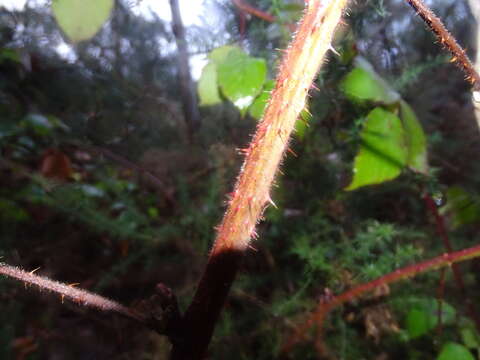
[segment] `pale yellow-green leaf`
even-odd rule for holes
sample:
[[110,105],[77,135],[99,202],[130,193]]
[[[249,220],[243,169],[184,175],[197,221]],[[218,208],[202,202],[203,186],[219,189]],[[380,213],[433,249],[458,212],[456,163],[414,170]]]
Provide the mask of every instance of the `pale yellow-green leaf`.
[[52,0],[52,10],[55,18],[60,27],[69,39],[75,43],[80,41],[87,40],[94,36],[100,29],[109,17],[115,0]]
[[221,99],[219,93],[217,79],[217,74],[216,63],[210,62],[203,68],[201,76],[198,82],[198,92],[200,100],[200,104],[199,105],[203,106],[210,105],[214,105],[220,103]]
[[405,132],[408,154],[407,165],[413,170],[426,174],[428,171],[427,150],[425,134],[422,127],[413,110],[405,101],[401,100],[400,103],[400,115]]

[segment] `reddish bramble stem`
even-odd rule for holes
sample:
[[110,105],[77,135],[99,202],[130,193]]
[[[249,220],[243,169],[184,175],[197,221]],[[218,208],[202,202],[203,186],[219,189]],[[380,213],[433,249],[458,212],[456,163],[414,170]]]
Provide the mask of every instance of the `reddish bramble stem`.
[[458,65],[457,66],[463,70],[466,75],[466,79],[474,86],[474,90],[480,90],[480,76],[475,69],[463,48],[458,43],[446,28],[442,22],[422,0],[406,0],[411,7],[415,10],[430,29],[435,35],[440,43],[448,49],[453,55],[451,61]]
[[296,334],[292,336],[284,346],[282,352],[287,353],[296,344],[302,340],[307,330],[316,324],[320,329],[328,313],[337,307],[383,285],[389,284],[416,276],[427,271],[434,270],[478,257],[480,257],[480,244],[473,247],[450,253],[446,253],[432,259],[428,260],[402,268],[371,281],[360,285],[332,298],[327,302],[320,302],[316,309],[306,322],[297,329]]
[[23,282],[29,285],[33,285],[37,287],[41,290],[47,290],[59,295],[63,300],[64,298],[80,305],[108,312],[114,312],[141,322],[143,319],[129,309],[129,308],[114,301],[90,292],[86,290],[74,287],[74,285],[70,285],[58,282],[42,276],[36,275],[32,272],[27,272],[16,267],[1,263],[0,264],[0,274]]
[[332,36],[348,0],[310,0],[294,40],[286,52],[268,105],[249,147],[245,150],[246,158],[222,222],[219,226],[217,236],[206,267],[193,300],[185,315],[183,326],[185,332],[182,340],[174,345],[172,356],[175,360],[200,359],[204,356],[213,332],[214,326],[239,267],[240,260],[255,234],[255,227],[268,203],[273,203],[270,199],[270,189],[284,153],[288,146],[288,141],[297,118],[305,105],[308,92],[327,51],[331,46]]
[[[445,248],[447,252],[451,253],[453,250],[446,227],[444,217],[440,214],[434,201],[430,195],[425,194],[424,199],[427,207],[434,217],[437,234],[441,237]],[[452,264],[452,270],[457,288],[458,288],[466,304],[468,313],[474,322],[476,327],[479,332],[480,330],[480,319],[471,300],[468,296],[467,291],[461,270],[460,269],[457,264]]]

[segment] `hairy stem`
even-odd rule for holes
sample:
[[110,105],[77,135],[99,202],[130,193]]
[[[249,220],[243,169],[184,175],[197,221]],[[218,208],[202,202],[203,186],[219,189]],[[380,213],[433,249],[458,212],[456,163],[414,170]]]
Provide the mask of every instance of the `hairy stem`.
[[242,257],[255,233],[255,227],[268,203],[273,203],[270,198],[270,190],[296,120],[305,105],[308,92],[327,51],[331,46],[331,42],[334,31],[340,19],[347,0],[310,0],[294,40],[286,52],[268,105],[263,119],[259,124],[249,147],[245,150],[246,158],[230,200],[228,208],[218,229],[218,233],[205,270],[193,300],[186,312],[183,325],[184,333],[183,339],[173,346],[172,358],[176,360],[183,359],[202,359],[210,341],[215,324],[236,274]]
[[107,312],[114,312],[138,321],[142,321],[141,317],[134,313],[129,308],[114,301],[93,293],[89,292],[86,290],[74,287],[74,285],[70,285],[58,282],[42,276],[36,275],[32,272],[27,272],[16,267],[1,263],[0,264],[0,274],[23,282],[27,285],[34,285],[40,290],[46,290],[59,295],[62,300],[66,299],[78,304],[84,306]]
[[442,22],[428,7],[422,0],[406,0],[411,7],[416,11],[429,28],[435,35],[440,43],[450,51],[453,56],[451,60],[453,62],[463,70],[466,75],[466,79],[474,86],[474,90],[480,90],[480,76],[475,69],[463,48],[458,43],[446,28]]
[[285,344],[282,350],[283,354],[289,352],[293,346],[303,339],[308,329],[316,324],[321,332],[321,326],[328,313],[337,307],[383,285],[390,284],[405,279],[411,278],[419,274],[429,271],[453,265],[457,263],[475,258],[480,256],[480,244],[473,247],[450,253],[445,253],[432,259],[428,260],[402,268],[371,281],[357,286],[339,295],[335,296],[324,302],[320,302],[316,309],[306,322],[299,327],[296,332]]

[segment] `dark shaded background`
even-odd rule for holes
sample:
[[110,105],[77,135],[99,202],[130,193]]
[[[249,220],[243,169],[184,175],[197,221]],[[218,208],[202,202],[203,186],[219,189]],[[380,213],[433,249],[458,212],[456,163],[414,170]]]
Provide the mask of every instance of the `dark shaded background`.
[[[230,103],[200,108],[201,124],[189,141],[177,78],[177,52],[171,26],[160,18],[136,16],[131,10],[132,1],[118,0],[110,22],[91,40],[70,48],[67,57],[55,50],[64,40],[47,6],[27,6],[23,11],[10,11],[0,5],[0,254],[2,261],[86,288],[129,305],[152,294],[155,284],[161,281],[174,289],[184,310],[192,295],[236,175],[242,160],[236,149],[246,147],[257,121],[241,116]],[[347,193],[341,190],[349,182],[353,157],[358,147],[359,120],[366,114],[366,109],[346,101],[337,84],[352,67],[333,55],[320,74],[310,107],[313,117],[304,137],[293,139],[292,148],[297,156],[288,155],[273,195],[279,209],[269,209],[259,229],[259,239],[247,255],[211,347],[211,359],[273,359],[296,323],[304,319],[319,299],[330,291],[337,294],[352,286],[444,251],[421,196],[426,190],[443,205],[447,188],[456,185],[469,191],[476,210],[480,176],[478,163],[479,135],[468,84],[405,1],[360,0],[353,4],[335,46],[342,56],[355,51],[368,59],[382,76],[413,106],[428,136],[431,173],[426,180],[408,172],[392,182]],[[167,359],[169,344],[164,338],[118,318],[62,303],[58,297],[30,290],[9,280],[0,279],[0,359]],[[447,322],[442,330],[414,340],[405,340],[405,319],[413,297],[435,298],[439,284],[439,273],[433,273],[392,286],[389,297],[376,295],[354,302],[330,316],[324,336],[327,352],[320,355],[309,341],[290,354],[290,358],[375,359],[434,359],[442,343],[461,340],[459,326]],[[273,78],[279,57],[290,36],[286,23],[299,14],[285,11],[281,1],[260,0],[249,3],[285,20],[274,25],[250,16],[242,33],[238,10],[228,1],[208,0],[204,25],[187,28],[190,55],[205,54],[219,45],[238,44],[254,56],[266,58]],[[477,28],[465,0],[436,1],[434,9],[461,44],[474,56]],[[472,222],[449,230],[455,250],[477,244],[479,210],[474,211]],[[458,324],[466,318],[464,301],[448,273],[442,297],[456,309]],[[462,265],[471,301],[478,299],[478,261]]]

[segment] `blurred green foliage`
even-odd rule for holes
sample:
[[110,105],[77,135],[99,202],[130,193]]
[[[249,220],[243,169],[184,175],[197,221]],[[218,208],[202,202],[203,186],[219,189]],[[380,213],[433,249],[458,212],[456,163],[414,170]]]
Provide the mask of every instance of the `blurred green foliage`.
[[[241,34],[236,9],[230,2],[209,1],[210,10],[223,20],[221,27],[193,25],[187,33],[192,53],[212,54],[226,48],[234,51],[235,64],[211,59],[200,81],[210,93],[202,102],[202,127],[189,145],[179,100],[172,35],[167,24],[156,16],[144,17],[133,12],[134,2],[118,1],[108,22],[93,39],[68,48],[66,56],[56,50],[64,44],[60,32],[47,7],[28,7],[21,11],[0,10],[0,260],[62,280],[88,288],[127,304],[149,295],[158,281],[173,287],[184,310],[194,291],[242,159],[237,150],[246,146],[264,107],[281,54],[274,49],[285,47],[290,36],[289,24],[300,16],[301,6],[295,1],[260,0],[249,3],[278,17],[279,21],[270,24],[253,16]],[[211,359],[274,359],[296,326],[304,321],[318,302],[399,268],[445,252],[432,217],[421,198],[428,192],[438,203],[455,250],[475,244],[480,211],[477,204],[480,169],[474,158],[480,147],[468,90],[460,73],[448,63],[420,22],[407,21],[415,16],[401,1],[358,1],[334,45],[340,56],[331,56],[318,77],[308,105],[291,144],[292,155],[287,156],[272,196],[278,208],[269,207],[228,301],[211,346]],[[315,344],[315,329],[306,334],[306,341],[285,356],[292,359],[334,358],[349,359],[470,359],[480,348],[479,334],[466,311],[465,299],[447,270],[444,282],[436,271],[354,300],[329,315],[322,334],[322,354]],[[0,278],[0,359],[85,358],[164,359],[170,348],[165,341],[143,329],[107,320]],[[396,119],[404,152],[398,178],[345,192],[369,127],[368,118],[376,111]],[[443,1],[436,9],[462,43],[468,45],[471,22],[463,1]],[[461,265],[470,300],[478,297],[478,262]],[[226,75],[242,78],[242,69],[257,74],[246,90],[241,81],[233,83]],[[246,96],[252,99],[240,112],[233,104]],[[363,56],[373,72],[358,66],[358,55]],[[362,170],[367,178],[374,176],[370,162]],[[239,94],[231,95],[229,86],[234,84]],[[441,303],[436,298],[438,288],[442,288]],[[398,145],[391,152],[398,157]]]

